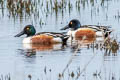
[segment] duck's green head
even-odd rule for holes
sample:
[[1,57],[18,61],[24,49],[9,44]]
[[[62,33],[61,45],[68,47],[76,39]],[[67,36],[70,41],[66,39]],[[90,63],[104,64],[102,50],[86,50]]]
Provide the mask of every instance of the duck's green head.
[[16,35],[15,36],[15,37],[19,37],[25,34],[27,35],[27,37],[35,35],[36,31],[33,25],[29,25],[25,26],[26,27],[22,30],[24,31],[22,31]]
[[76,19],[72,19],[69,23],[69,24],[62,28],[61,30],[65,30],[69,28],[72,30],[76,30],[81,27],[80,21]]

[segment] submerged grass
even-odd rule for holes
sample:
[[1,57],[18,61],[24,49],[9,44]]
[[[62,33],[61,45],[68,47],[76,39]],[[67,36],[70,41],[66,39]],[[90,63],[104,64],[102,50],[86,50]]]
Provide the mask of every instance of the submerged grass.
[[[94,55],[92,56],[91,57],[88,61],[84,66],[84,67],[81,68],[81,65],[77,65],[80,67],[76,67],[78,68],[73,70],[70,68],[69,67],[72,62],[74,56],[75,59],[78,50],[80,50],[78,49],[82,47],[79,45],[83,43],[81,42],[76,49],[73,54],[72,54],[70,59],[66,65],[66,66],[62,73],[61,74],[61,70],[58,74],[56,74],[58,78],[58,80],[66,80],[64,79],[73,80],[78,80],[82,77],[87,77],[87,73],[84,72],[86,72],[89,65],[93,60],[98,53],[95,53],[93,52]],[[119,44],[116,39],[114,39],[106,38],[104,42],[104,43],[99,46],[97,45],[99,44],[90,44],[88,49],[95,49],[99,50],[98,49],[102,50],[102,53],[104,53],[103,56],[118,56],[113,54],[117,54],[117,52],[119,49]],[[91,75],[97,79],[101,79],[102,78],[102,80],[115,80],[119,77],[117,77],[115,72],[110,72],[109,70],[109,75],[102,76],[104,75],[102,74],[107,74],[103,71],[106,69],[102,68],[104,69],[99,69],[92,73],[90,73]],[[43,77],[46,77],[46,80],[48,79],[49,72],[51,74],[50,77],[52,77],[52,73],[54,73],[54,70],[53,69],[49,69],[49,67],[45,66],[42,73],[44,74],[42,75],[46,75]],[[0,78],[0,80],[12,80],[12,76],[10,74],[3,76],[3,73]],[[29,80],[33,80],[34,75],[30,74],[27,75],[28,79]],[[28,53],[28,52],[31,53],[37,53],[33,51],[28,50],[30,51],[25,52]],[[40,80],[43,78],[39,77],[38,80]],[[103,79],[103,78],[107,77],[107,79]],[[109,52],[104,52],[107,50]],[[32,56],[31,54],[30,56],[26,56],[28,57]],[[106,54],[108,55],[105,55]],[[96,63],[97,65],[97,62]]]

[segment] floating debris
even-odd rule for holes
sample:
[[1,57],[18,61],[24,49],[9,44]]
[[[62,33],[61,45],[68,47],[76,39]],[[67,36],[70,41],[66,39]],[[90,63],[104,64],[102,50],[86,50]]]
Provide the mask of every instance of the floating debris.
[[29,73],[28,78],[31,80],[32,78],[32,77]]

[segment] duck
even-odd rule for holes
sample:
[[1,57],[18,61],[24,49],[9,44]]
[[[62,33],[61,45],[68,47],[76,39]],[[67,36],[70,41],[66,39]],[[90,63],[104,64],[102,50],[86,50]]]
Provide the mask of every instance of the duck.
[[66,42],[69,37],[68,35],[62,33],[52,32],[42,32],[36,33],[36,30],[33,25],[26,25],[22,31],[14,36],[15,37],[19,37],[23,35],[27,35],[26,36],[23,40],[23,43],[30,44],[41,44],[46,45],[55,44],[59,43],[66,44]]
[[98,37],[104,37],[105,38],[109,36],[112,31],[111,29],[110,31],[110,26],[106,26],[92,25],[81,25],[80,21],[76,19],[72,19],[69,23],[69,24],[62,28],[60,29],[63,30],[69,29],[69,32],[68,30],[67,35],[69,35],[73,38],[79,39],[77,38],[83,39],[85,36],[86,39],[90,39],[93,38],[91,39]]

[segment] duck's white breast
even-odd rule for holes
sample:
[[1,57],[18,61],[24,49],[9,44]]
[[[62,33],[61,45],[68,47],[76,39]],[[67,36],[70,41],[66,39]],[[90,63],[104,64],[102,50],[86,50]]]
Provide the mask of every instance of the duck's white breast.
[[67,35],[70,35],[70,37],[75,37],[75,32],[77,31],[73,31],[69,30],[67,33]]
[[28,37],[23,39],[23,43],[25,43],[29,44],[33,41],[31,41],[31,37]]

